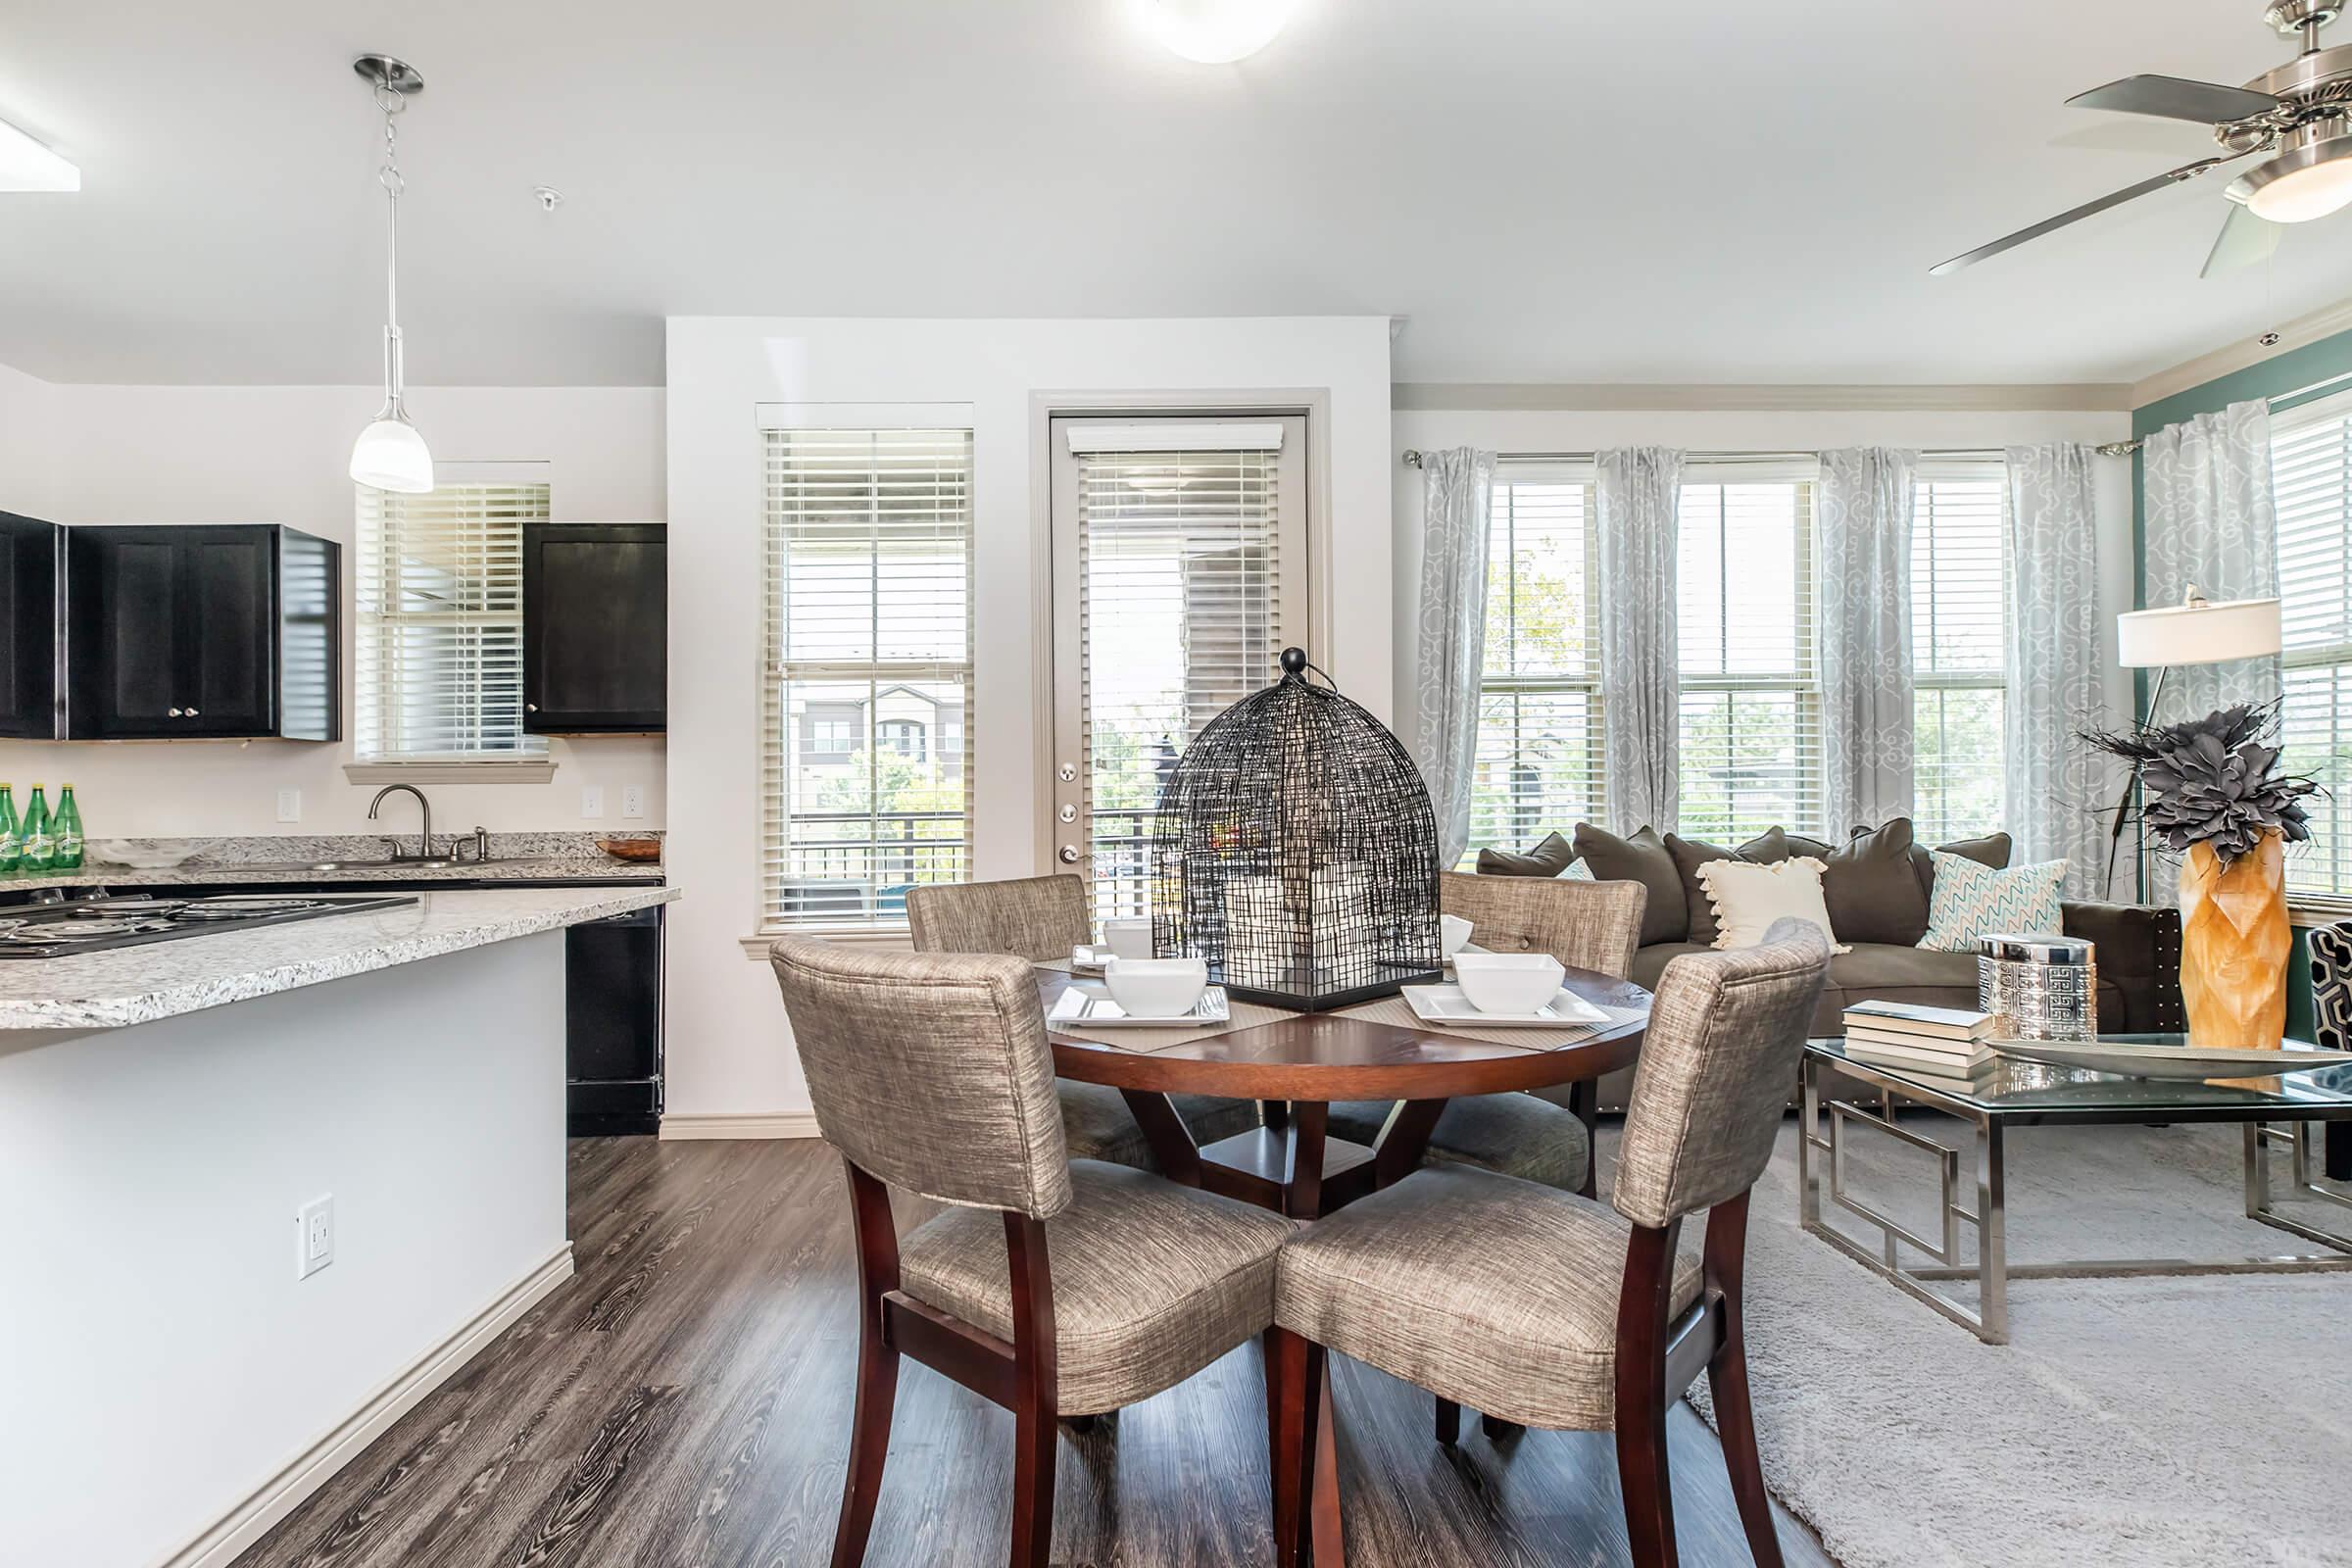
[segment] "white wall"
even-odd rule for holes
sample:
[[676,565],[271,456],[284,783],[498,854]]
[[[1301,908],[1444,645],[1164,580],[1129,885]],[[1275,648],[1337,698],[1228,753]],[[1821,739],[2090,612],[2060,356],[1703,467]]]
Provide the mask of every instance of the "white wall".
[[[352,439],[381,399],[371,387],[195,387],[47,384],[0,368],[0,508],[70,523],[279,523],[344,542],[345,738],[340,744],[199,742],[41,745],[0,741],[0,780],[74,782],[88,829],[96,836],[365,832],[372,787],[346,782],[341,765],[354,758],[356,712],[350,689],[355,499],[345,468]],[[411,392],[410,407],[440,461],[545,460],[550,466],[552,515],[563,521],[662,521],[665,514],[663,394],[660,388],[426,388]],[[430,785],[438,828],[510,830],[615,827],[621,786],[644,786],[650,828],[663,824],[662,744],[656,738],[552,740],[558,769],[547,785]],[[48,469],[21,499],[10,459],[12,413],[21,402],[36,406]],[[578,815],[582,784],[605,785],[607,819],[593,824]],[[303,790],[302,821],[275,821],[276,791],[289,786]],[[413,807],[403,806],[392,831],[414,832]]]
[[[2128,412],[1921,412],[1890,410],[1711,412],[1672,411],[1401,411],[1394,417],[1391,469],[1396,533],[1394,557],[1397,604],[1396,661],[1399,733],[1410,733],[1421,551],[1422,474],[1401,462],[1402,452],[1470,445],[1503,453],[1585,452],[1626,445],[1665,445],[1697,452],[1802,451],[1868,445],[1942,450],[1972,450],[2055,441],[2105,442],[2130,438],[2132,417]],[[2131,706],[2131,679],[2114,662],[2114,615],[2132,605],[2132,465],[2128,459],[2101,460],[2097,495],[2099,606],[2110,710],[2120,717]]]
[[1034,634],[1041,564],[1034,534],[1040,420],[1053,396],[1321,393],[1329,425],[1316,436],[1329,483],[1333,622],[1325,665],[1365,706],[1387,713],[1392,655],[1389,335],[1386,318],[1140,320],[871,320],[693,318],[668,322],[671,651],[669,873],[692,896],[673,910],[669,929],[668,1108],[674,1116],[792,1114],[808,1104],[771,977],[739,947],[760,916],[758,783],[761,490],[756,406],[764,402],[955,403],[973,406],[976,531],[975,874],[991,879],[1038,872],[1039,733],[1033,683],[1051,655]]
[[[564,933],[550,932],[195,1013],[72,1039],[0,1033],[0,1242],[8,1261],[0,1323],[0,1562],[17,1565],[166,1563],[424,1356],[542,1268],[567,1268],[564,1140]],[[335,1201],[335,1261],[307,1279],[296,1279],[296,1210],[330,1193]]]
[[43,517],[52,501],[52,451],[49,437],[50,394],[55,390],[48,384],[6,366],[0,366],[0,510]]

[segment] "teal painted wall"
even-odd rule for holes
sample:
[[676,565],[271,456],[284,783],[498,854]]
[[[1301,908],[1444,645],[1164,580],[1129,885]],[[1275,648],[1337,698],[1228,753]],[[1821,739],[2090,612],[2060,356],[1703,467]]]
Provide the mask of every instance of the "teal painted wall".
[[[2137,436],[2233,403],[2255,399],[2284,398],[2274,410],[2291,408],[2308,399],[2285,396],[2352,373],[2352,330],[2278,355],[2255,366],[2209,381],[2133,411],[2133,434]],[[2292,1038],[2312,1039],[2313,1011],[2308,932],[2297,927],[2287,970],[2287,1032]],[[2133,459],[2133,541],[2137,604],[2145,607],[2144,497],[2140,463]],[[2338,385],[2311,391],[2309,397],[2325,396],[2343,389]],[[2145,698],[2143,674],[2140,698]]]

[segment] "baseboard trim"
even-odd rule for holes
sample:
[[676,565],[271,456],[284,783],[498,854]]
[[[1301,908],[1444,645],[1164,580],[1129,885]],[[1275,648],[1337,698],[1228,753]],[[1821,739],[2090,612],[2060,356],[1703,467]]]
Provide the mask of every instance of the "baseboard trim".
[[662,1141],[812,1139],[820,1136],[813,1112],[791,1112],[783,1113],[669,1113],[662,1116],[659,1136]]
[[384,1383],[353,1413],[179,1551],[162,1560],[161,1568],[224,1568],[322,1486],[363,1449],[575,1272],[568,1239],[478,1314]]

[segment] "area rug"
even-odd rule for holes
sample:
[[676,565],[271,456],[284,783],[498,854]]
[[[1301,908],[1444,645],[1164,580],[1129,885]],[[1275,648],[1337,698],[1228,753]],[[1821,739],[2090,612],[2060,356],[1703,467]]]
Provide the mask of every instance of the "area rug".
[[[1793,1120],[1752,1200],[1747,1275],[1750,1364],[1770,1488],[1845,1568],[1915,1568],[1919,1565],[2130,1565],[2133,1568],[2352,1565],[2352,1274],[2011,1281],[2011,1345],[1988,1347],[1798,1228]],[[2010,1133],[2008,1233],[2011,1259],[2270,1256],[2319,1249],[2243,1217],[2237,1128],[2034,1128]],[[1932,1166],[1865,1131],[1849,1164],[1849,1187],[1918,1224],[1932,1212]],[[2312,1220],[2348,1230],[2352,1209]]]

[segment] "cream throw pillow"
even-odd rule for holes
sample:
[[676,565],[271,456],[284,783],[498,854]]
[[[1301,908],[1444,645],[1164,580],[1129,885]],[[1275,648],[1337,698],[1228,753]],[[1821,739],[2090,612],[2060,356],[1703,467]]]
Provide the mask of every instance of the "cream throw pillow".
[[1850,952],[1849,946],[1837,944],[1827,909],[1822,880],[1826,863],[1808,856],[1770,863],[1719,860],[1701,863],[1695,874],[1711,903],[1720,929],[1711,946],[1718,950],[1759,947],[1775,919],[1792,917],[1814,923],[1838,953]]

